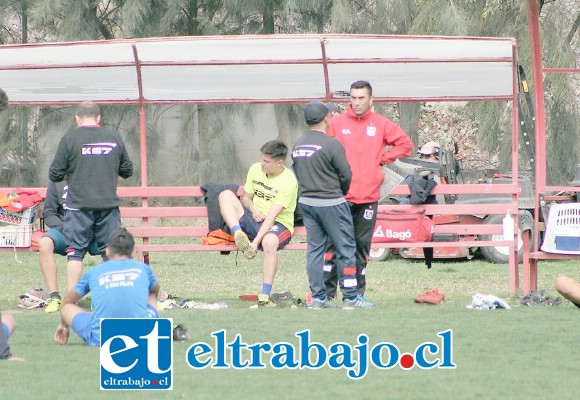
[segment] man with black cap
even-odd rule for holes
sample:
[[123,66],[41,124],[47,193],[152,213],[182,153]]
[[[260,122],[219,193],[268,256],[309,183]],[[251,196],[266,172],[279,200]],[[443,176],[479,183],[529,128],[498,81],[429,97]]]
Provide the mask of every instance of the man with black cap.
[[313,299],[310,308],[335,308],[332,298],[327,296],[323,268],[325,251],[328,239],[333,243],[337,257],[337,271],[340,288],[343,295],[343,309],[370,308],[374,306],[358,294],[357,287],[355,255],[356,247],[351,212],[345,196],[349,189],[352,173],[343,147],[337,139],[325,135],[335,107],[331,104],[325,104],[319,101],[312,101],[305,106],[304,114],[309,130],[298,139],[292,152],[294,168],[299,184],[299,203],[302,211],[304,224],[307,230],[307,272]]

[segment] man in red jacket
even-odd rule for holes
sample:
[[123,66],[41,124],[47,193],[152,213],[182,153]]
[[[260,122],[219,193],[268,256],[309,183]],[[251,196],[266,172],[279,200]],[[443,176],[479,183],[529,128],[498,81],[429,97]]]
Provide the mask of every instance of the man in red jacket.
[[[333,118],[326,133],[339,140],[343,146],[352,171],[352,181],[345,199],[349,202],[355,230],[356,249],[357,287],[359,294],[364,295],[366,288],[366,266],[376,219],[377,208],[384,176],[381,166],[412,155],[413,143],[402,128],[385,117],[372,111],[372,87],[368,81],[355,81],[350,87],[350,104],[345,113]],[[327,295],[335,298],[337,289],[337,276],[333,248],[329,245],[324,267]]]

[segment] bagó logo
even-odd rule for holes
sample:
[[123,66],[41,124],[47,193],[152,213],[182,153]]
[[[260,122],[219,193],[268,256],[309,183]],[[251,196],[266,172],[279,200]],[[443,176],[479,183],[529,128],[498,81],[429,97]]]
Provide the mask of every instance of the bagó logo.
[[101,333],[100,364],[101,368],[100,381],[101,390],[173,390],[173,360],[172,319],[149,318],[141,319],[101,319]]

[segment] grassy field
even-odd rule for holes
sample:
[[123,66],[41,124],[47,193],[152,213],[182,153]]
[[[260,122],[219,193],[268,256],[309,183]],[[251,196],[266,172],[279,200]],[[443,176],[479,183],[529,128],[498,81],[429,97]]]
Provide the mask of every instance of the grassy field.
[[[261,257],[249,261],[240,256],[199,253],[178,254],[151,254],[151,263],[163,287],[168,293],[201,301],[225,301],[231,306],[226,310],[168,310],[161,312],[161,317],[170,317],[187,327],[192,337],[190,343],[174,343],[174,388],[172,392],[155,393],[156,398],[195,399],[303,399],[311,398],[394,399],[470,399],[577,398],[580,385],[577,376],[578,354],[576,350],[580,325],[580,310],[568,303],[555,307],[515,307],[515,299],[508,297],[507,265],[495,265],[482,260],[460,261],[436,261],[432,269],[428,271],[421,261],[395,259],[369,265],[367,298],[376,302],[376,309],[355,311],[290,309],[249,310],[249,303],[238,300],[238,294],[255,293],[260,286]],[[1,362],[0,398],[87,399],[142,399],[150,394],[141,392],[116,391],[104,393],[99,390],[99,355],[97,349],[87,347],[73,334],[68,345],[62,348],[51,340],[59,316],[41,311],[17,311],[17,297],[31,286],[44,286],[36,255],[3,253],[0,257],[2,284],[0,308],[14,314],[19,325],[10,342],[14,354],[24,356],[26,362]],[[457,369],[404,370],[399,367],[383,370],[371,367],[363,380],[348,379],[345,369],[261,370],[206,369],[193,371],[185,361],[186,350],[193,342],[212,342],[211,332],[226,329],[230,341],[238,332],[246,343],[289,341],[297,344],[296,332],[310,328],[312,340],[327,345],[341,341],[356,345],[358,334],[368,334],[371,343],[392,342],[403,352],[413,351],[419,344],[428,341],[440,343],[437,332],[453,329],[453,360],[457,365]],[[274,292],[290,291],[302,299],[308,290],[303,252],[288,251],[283,253]],[[553,282],[560,272],[579,279],[578,262],[544,262],[540,265],[539,287],[555,297]],[[489,293],[506,299],[514,307],[510,310],[474,311],[465,308],[475,292]],[[445,293],[447,301],[437,306],[413,304],[413,297],[434,287]],[[59,278],[63,286],[65,260],[61,257]],[[87,268],[99,260],[88,259]]]

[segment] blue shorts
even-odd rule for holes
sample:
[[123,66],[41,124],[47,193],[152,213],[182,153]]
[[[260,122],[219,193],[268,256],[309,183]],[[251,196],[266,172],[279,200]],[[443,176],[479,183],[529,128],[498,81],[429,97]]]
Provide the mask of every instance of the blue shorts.
[[[245,233],[247,234],[249,239],[252,240],[256,237],[262,223],[256,222],[250,214],[244,213],[240,220],[240,226]],[[289,230],[283,225],[278,222],[275,222],[271,229],[267,232],[274,234],[278,237],[279,243],[278,250],[282,249],[284,246],[290,242],[292,236]],[[262,249],[261,243],[258,248]]]
[[[65,238],[62,232],[55,228],[50,228],[42,237],[49,237],[54,243],[54,253],[59,255],[66,256],[66,249],[67,247]],[[89,245],[87,251],[89,254],[94,256],[99,255],[98,246],[96,240],[92,240]]]
[[4,331],[5,331],[5,336],[7,340],[10,336],[10,331],[8,325],[4,323],[2,323]]
[[[100,346],[100,335],[95,334],[91,329],[93,314],[89,312],[80,312],[74,316],[72,322],[71,327],[73,331],[89,345],[95,347]],[[159,318],[158,312],[154,307],[147,303],[147,310],[150,318]]]
[[96,347],[100,345],[100,340],[97,339],[99,335],[94,335],[91,329],[92,315],[94,314],[87,312],[80,312],[74,316],[72,322],[71,327],[74,332],[85,341],[88,345]]

